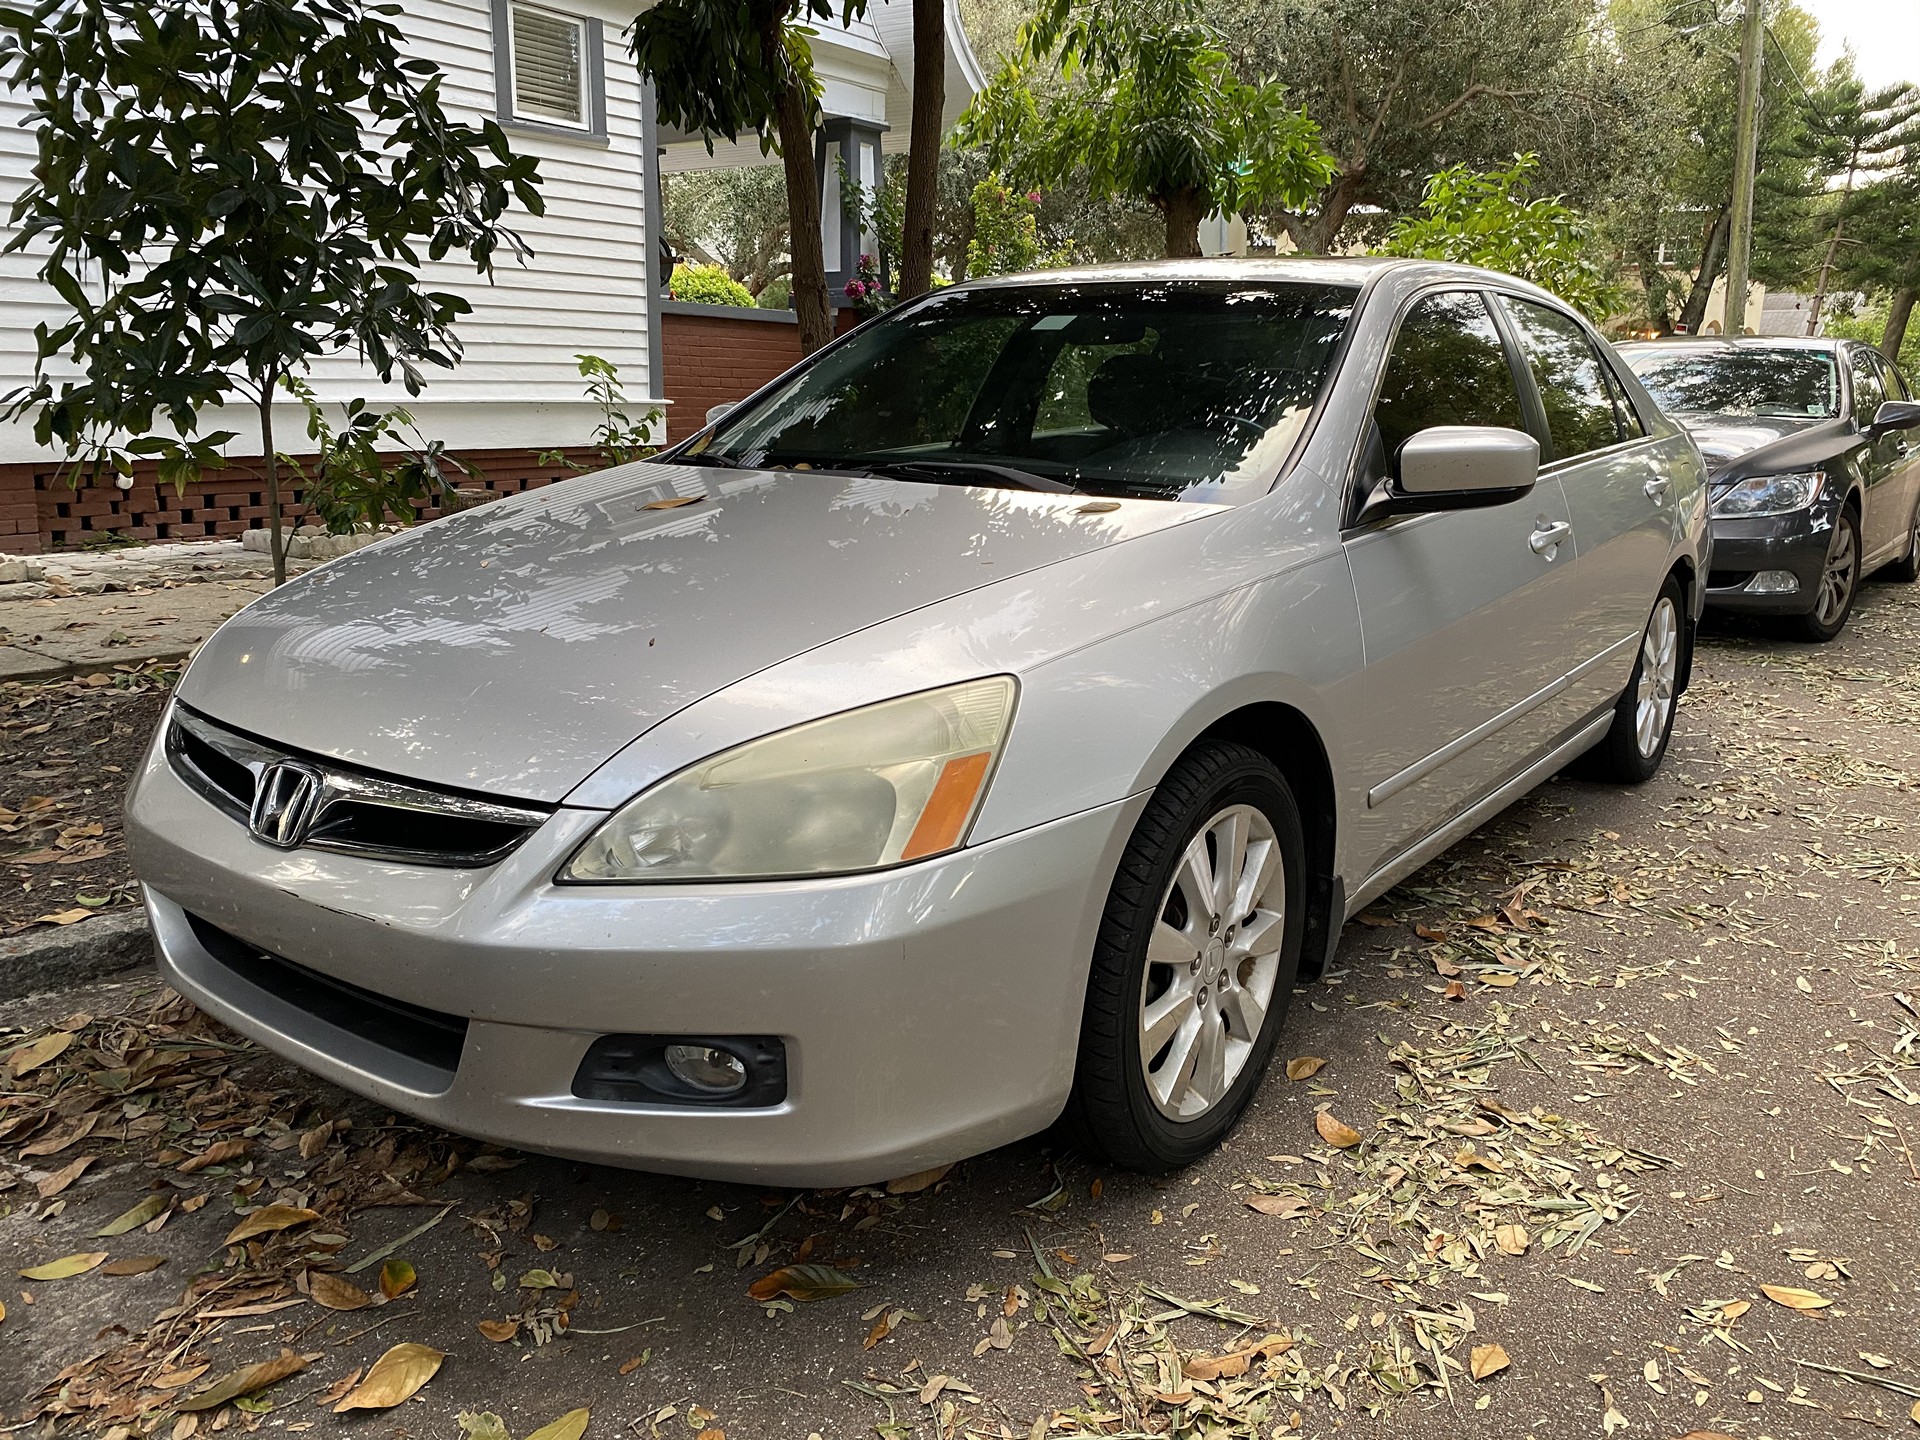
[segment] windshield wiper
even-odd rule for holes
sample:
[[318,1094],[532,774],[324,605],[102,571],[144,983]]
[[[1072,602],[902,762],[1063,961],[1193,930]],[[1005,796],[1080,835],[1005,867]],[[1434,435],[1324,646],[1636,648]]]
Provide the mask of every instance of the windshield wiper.
[[1079,487],[1056,478],[1009,466],[983,462],[939,459],[871,463],[861,462],[859,469],[878,475],[911,478],[937,478],[942,476],[965,475],[991,476],[1015,488],[1041,492],[1076,494],[1083,493]]
[[705,452],[672,457],[660,463],[665,463],[724,468],[743,468],[739,462],[721,455]]

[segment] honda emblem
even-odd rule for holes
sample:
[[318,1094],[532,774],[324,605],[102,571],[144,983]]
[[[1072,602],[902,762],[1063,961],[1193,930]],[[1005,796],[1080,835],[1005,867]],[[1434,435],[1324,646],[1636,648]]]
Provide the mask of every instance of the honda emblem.
[[292,761],[278,761],[267,766],[259,775],[249,816],[249,829],[255,837],[268,844],[285,849],[296,848],[304,842],[325,796],[326,783],[322,773],[310,766]]

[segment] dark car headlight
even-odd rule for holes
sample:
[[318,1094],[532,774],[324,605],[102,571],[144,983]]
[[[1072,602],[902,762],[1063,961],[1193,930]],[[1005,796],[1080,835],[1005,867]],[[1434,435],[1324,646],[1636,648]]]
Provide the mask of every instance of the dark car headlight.
[[1825,476],[1820,470],[1753,477],[1739,481],[1715,494],[1710,507],[1714,518],[1742,518],[1780,515],[1809,507],[1820,496]]

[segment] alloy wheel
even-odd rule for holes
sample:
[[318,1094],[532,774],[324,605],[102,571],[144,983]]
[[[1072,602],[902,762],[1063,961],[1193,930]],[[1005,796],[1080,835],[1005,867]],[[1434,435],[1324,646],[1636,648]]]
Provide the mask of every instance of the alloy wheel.
[[1858,557],[1854,528],[1843,519],[1836,525],[1815,601],[1814,616],[1823,627],[1835,627],[1846,614],[1857,579],[1856,572]]
[[1651,757],[1660,748],[1674,704],[1678,669],[1680,630],[1677,609],[1671,598],[1663,594],[1656,604],[1643,639],[1635,715],[1635,739],[1641,755]]
[[1286,926],[1285,865],[1272,823],[1258,808],[1242,804],[1222,809],[1202,826],[1188,845],[1165,892],[1148,945],[1139,1008],[1140,1061],[1149,1095],[1161,1114],[1187,1122],[1206,1114],[1226,1096],[1253,1053],[1274,996]]

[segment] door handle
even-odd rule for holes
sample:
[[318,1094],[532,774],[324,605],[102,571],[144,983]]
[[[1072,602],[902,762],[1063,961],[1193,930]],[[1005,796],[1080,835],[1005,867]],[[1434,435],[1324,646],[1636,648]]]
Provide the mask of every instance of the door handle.
[[1537,554],[1547,555],[1573,534],[1572,523],[1562,521],[1550,524],[1535,530],[1531,535],[1529,541],[1530,548]]
[[1658,501],[1663,498],[1671,483],[1671,478],[1663,474],[1658,474],[1648,479],[1643,486],[1644,492],[1650,500]]

